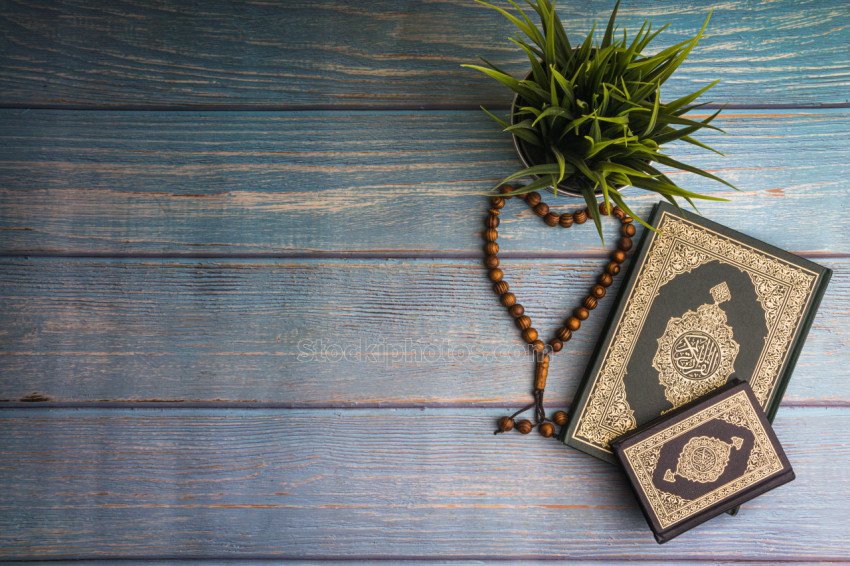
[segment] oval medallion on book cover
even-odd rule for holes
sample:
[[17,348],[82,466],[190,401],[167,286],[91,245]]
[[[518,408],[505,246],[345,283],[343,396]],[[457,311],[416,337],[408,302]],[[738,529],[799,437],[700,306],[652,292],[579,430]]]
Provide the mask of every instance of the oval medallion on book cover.
[[713,437],[699,436],[690,439],[683,448],[678,458],[676,470],[667,469],[663,477],[665,481],[674,483],[677,476],[699,483],[712,483],[718,480],[725,470],[729,462],[731,449],[740,450],[743,444],[743,439],[734,435],[729,443]]
[[713,390],[725,383],[734,370],[734,362],[740,347],[733,337],[733,331],[727,322],[727,317],[720,305],[732,298],[726,282],[716,285],[710,291],[715,303],[701,305],[696,311],[689,310],[683,316],[669,319],[664,334],[658,339],[658,348],[652,362],[653,367],[659,372],[659,381],[665,391],[665,397],[674,408]]

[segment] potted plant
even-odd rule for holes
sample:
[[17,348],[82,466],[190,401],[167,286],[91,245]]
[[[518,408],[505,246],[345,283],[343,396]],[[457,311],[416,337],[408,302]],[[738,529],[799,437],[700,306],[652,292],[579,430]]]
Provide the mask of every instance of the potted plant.
[[481,0],[476,1],[499,12],[517,27],[526,37],[509,38],[528,56],[530,70],[524,79],[517,79],[483,58],[484,65],[464,65],[496,79],[515,93],[510,115],[504,120],[481,108],[513,137],[515,148],[524,167],[500,182],[495,188],[521,178],[532,178],[531,182],[508,194],[522,194],[548,187],[554,191],[583,197],[602,238],[598,194],[607,207],[613,202],[644,225],[644,221],[632,213],[624,201],[622,189],[629,186],[657,193],[675,205],[678,196],[693,205],[693,199],[728,200],[689,191],[679,186],[659,169],[657,165],[688,171],[735,187],[717,176],[674,159],[661,150],[665,144],[679,140],[719,153],[692,136],[703,128],[723,131],[711,124],[720,110],[701,120],[690,119],[685,114],[705,104],[694,102],[718,81],[713,82],[690,94],[668,102],[662,100],[661,87],[687,57],[705,31],[710,15],[696,35],[653,54],[645,54],[647,47],[667,26],[654,31],[647,21],[630,41],[625,30],[615,35],[615,22],[619,0],[612,11],[601,41],[594,41],[594,27],[580,45],[572,45],[551,0],[525,0],[540,19],[540,30],[520,6],[509,0],[516,14]]

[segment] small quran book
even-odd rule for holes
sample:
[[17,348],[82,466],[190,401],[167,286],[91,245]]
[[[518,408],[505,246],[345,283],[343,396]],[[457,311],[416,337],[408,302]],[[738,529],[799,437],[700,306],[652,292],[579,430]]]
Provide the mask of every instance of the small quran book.
[[568,445],[613,463],[610,441],[721,386],[733,378],[748,382],[769,419],[773,418],[831,274],[831,270],[665,203],[657,204],[650,222],[657,230],[645,231],[570,411],[570,420],[560,439]]
[[612,449],[623,468],[657,541],[663,543],[694,527],[759,495],[794,479],[794,473],[759,403],[748,384],[734,380],[719,389],[639,428],[611,442]]

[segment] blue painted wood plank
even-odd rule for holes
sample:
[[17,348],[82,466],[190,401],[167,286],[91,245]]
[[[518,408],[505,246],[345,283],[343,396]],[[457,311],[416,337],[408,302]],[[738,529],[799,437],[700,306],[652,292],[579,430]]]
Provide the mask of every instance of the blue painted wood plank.
[[[531,564],[540,564],[540,560],[515,560],[483,559],[477,557],[451,560],[432,559],[406,559],[394,558],[393,562],[404,566],[474,564],[478,566],[523,566]],[[146,559],[144,564],[152,566],[232,566],[233,561],[228,559],[178,559],[154,560]],[[326,566],[328,560],[279,560],[251,559],[251,566],[278,566],[283,563],[289,566]],[[73,566],[125,566],[127,562],[119,559],[113,560],[73,560]],[[70,561],[40,561],[23,560],[3,562],[10,566],[55,566]],[[386,560],[374,560],[346,559],[345,564],[353,566],[386,566]],[[684,566],[692,563],[676,561],[641,561],[642,566]],[[599,561],[576,561],[570,560],[570,564],[576,566],[598,566]],[[712,564],[759,565],[764,564],[759,562],[725,561]],[[628,560],[606,560],[605,564],[618,566],[634,563]],[[817,564],[813,562],[799,562],[795,564]]]
[[845,510],[850,491],[849,409],[782,408],[775,425],[797,474],[797,480],[744,505],[738,517],[721,516],[665,546],[656,545],[617,468],[538,436],[491,435],[493,410],[156,410],[9,410],[0,412],[0,558],[190,557],[383,558],[503,558],[731,560],[850,560],[850,517]]
[[[0,111],[0,253],[190,254],[235,255],[327,252],[336,254],[477,255],[480,249],[481,219],[488,203],[480,195],[519,165],[508,140],[479,112],[357,112],[233,113]],[[700,207],[705,215],[784,248],[815,255],[850,252],[847,239],[836,236],[846,224],[848,201],[846,138],[850,133],[850,110],[771,113],[730,111],[720,123],[730,134],[705,137],[728,156],[673,146],[670,153],[729,179],[742,189],[741,193],[688,173],[676,176],[686,188],[731,198],[732,203],[707,203]],[[603,253],[592,225],[553,232],[516,201],[505,209],[500,240],[506,253],[565,256]],[[645,215],[657,197],[632,193],[635,210]],[[549,203],[575,207],[576,199],[552,198]]]
[[[159,400],[261,402],[300,406],[506,404],[520,406],[528,401],[532,366],[518,333],[491,290],[484,269],[477,260],[253,260],[10,258],[0,260],[0,399],[18,400],[34,392],[53,401],[72,402]],[[845,352],[850,340],[850,259],[824,261],[836,271],[784,399],[793,404],[849,404],[850,393]],[[602,260],[508,260],[504,262],[506,278],[543,336],[548,339],[596,279]],[[552,404],[570,401],[608,313],[616,285],[560,356],[553,359],[547,391]]]
[[[154,566],[232,566],[233,560],[226,558],[194,558],[192,559],[159,559],[73,560],[73,566],[125,566],[129,564],[150,564]],[[393,558],[393,563],[408,566],[431,566],[445,564],[474,564],[478,566],[520,566],[539,563],[541,561],[532,559],[518,560],[503,560],[498,557],[481,559],[480,557],[468,558],[441,559],[429,556],[421,559]],[[677,560],[640,560],[641,566],[693,566],[693,561]],[[386,566],[388,560],[374,559],[345,558],[345,563],[360,566]],[[329,560],[286,560],[287,566],[326,566]],[[56,560],[22,560],[4,563],[30,566],[34,564],[45,564],[52,565],[68,561]],[[251,558],[250,562],[252,566],[280,566],[281,560]],[[570,560],[570,566],[599,566],[599,560]],[[727,560],[717,561],[711,560],[712,565],[722,566],[728,564],[753,564],[747,560]],[[605,559],[604,563],[618,566],[635,563],[626,558],[621,560]],[[795,560],[793,564],[818,564],[820,563],[804,560]]]
[[[473,564],[477,566],[518,566],[539,565],[548,561],[537,559],[505,560],[500,558],[460,557],[445,560],[432,557],[413,559],[393,557],[393,563],[409,566]],[[220,559],[195,558],[191,559],[144,560],[146,565],[157,566],[232,566],[234,561],[228,558]],[[281,560],[250,559],[251,566],[278,566],[283,563],[289,566],[324,566],[330,561],[321,559],[311,560]],[[127,560],[73,560],[73,566],[126,566]],[[641,566],[693,566],[694,561],[675,560],[640,560]],[[710,563],[715,566],[733,565],[738,566],[762,566],[765,562],[745,560],[730,559],[728,560],[711,560]],[[385,566],[388,560],[376,559],[355,559],[345,558],[345,564],[355,566]],[[3,563],[19,566],[47,565],[52,566],[65,561],[41,561],[24,560]],[[606,559],[602,562],[606,565],[620,566],[633,565],[635,561],[626,558],[621,560],[615,559]],[[599,566],[600,560],[569,560],[570,566]],[[815,565],[824,563],[810,560],[794,560],[794,565]]]
[[[5,3],[0,28],[4,56],[0,62],[0,105],[75,107],[234,107],[283,108],[324,106],[343,107],[476,107],[480,104],[507,105],[509,95],[494,83],[458,66],[484,56],[518,75],[526,72],[525,56],[504,38],[515,33],[499,15],[468,0],[445,2],[370,0],[353,5],[341,0],[318,3],[229,2],[225,0],[169,2],[152,5],[148,2],[99,0],[87,2],[23,0]],[[696,32],[712,7],[714,11],[707,37],[667,87],[667,96],[675,97],[718,78],[724,79],[710,98],[718,102],[750,105],[848,103],[850,77],[845,45],[850,41],[850,18],[841,0],[731,1],[683,4],[676,0],[624,2],[619,20],[633,35],[645,19],[671,24],[669,33],[658,41],[657,50]],[[597,18],[604,23],[614,2],[594,0],[561,4],[559,11],[571,35],[582,38]]]

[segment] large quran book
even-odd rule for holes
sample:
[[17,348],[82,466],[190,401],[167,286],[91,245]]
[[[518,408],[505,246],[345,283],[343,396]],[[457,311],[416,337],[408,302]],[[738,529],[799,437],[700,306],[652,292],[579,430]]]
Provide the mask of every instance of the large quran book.
[[807,260],[670,205],[660,202],[654,209],[650,223],[656,230],[646,230],[574,401],[560,439],[569,446],[614,463],[610,442],[635,428],[720,387],[734,378],[747,382],[769,419],[773,418],[832,271]]

